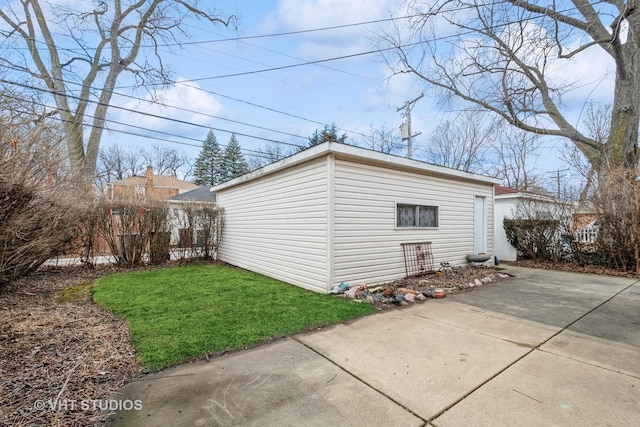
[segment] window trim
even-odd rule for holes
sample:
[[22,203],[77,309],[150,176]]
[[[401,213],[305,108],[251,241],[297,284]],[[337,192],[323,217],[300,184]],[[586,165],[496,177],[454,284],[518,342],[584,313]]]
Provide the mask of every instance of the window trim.
[[[396,201],[394,205],[394,228],[398,230],[414,230],[416,229],[433,230],[439,229],[440,225],[440,204],[429,204],[426,202],[400,201]],[[411,205],[418,209],[422,207],[436,208],[436,226],[402,226],[398,225],[398,205]]]

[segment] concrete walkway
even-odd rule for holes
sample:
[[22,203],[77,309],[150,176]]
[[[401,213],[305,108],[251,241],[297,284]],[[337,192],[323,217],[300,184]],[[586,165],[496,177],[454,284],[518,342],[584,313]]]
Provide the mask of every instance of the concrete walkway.
[[112,426],[157,426],[161,425],[216,426],[547,426],[640,425],[640,282],[630,279],[508,267],[514,279],[476,288],[471,292],[385,312],[205,362],[174,367],[125,386],[114,400],[139,400],[143,409],[117,412],[112,419]]

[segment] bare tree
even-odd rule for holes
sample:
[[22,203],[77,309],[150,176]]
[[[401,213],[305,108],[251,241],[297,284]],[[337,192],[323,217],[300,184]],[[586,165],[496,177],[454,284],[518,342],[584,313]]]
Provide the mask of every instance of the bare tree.
[[295,147],[285,146],[281,144],[269,143],[262,149],[256,149],[257,153],[248,157],[247,161],[250,169],[256,169],[267,165],[273,163],[298,152],[298,151]]
[[36,79],[44,86],[37,89],[49,92],[55,102],[56,110],[63,125],[69,160],[73,173],[87,183],[94,177],[105,118],[118,80],[125,72],[131,75],[137,87],[170,84],[169,72],[160,55],[159,45],[167,43],[176,44],[186,33],[185,21],[189,18],[203,19],[212,23],[228,26],[234,17],[224,20],[199,8],[196,1],[172,0],[125,0],[82,2],[73,2],[75,9],[70,6],[54,5],[36,0],[22,0],[19,6],[10,4],[0,9],[0,17],[11,29],[4,33],[0,63],[31,80]]
[[370,125],[369,134],[362,137],[361,142],[363,145],[373,150],[388,154],[396,153],[406,147],[406,145],[401,139],[399,132],[383,123],[383,124],[377,127]]
[[185,154],[174,149],[155,144],[148,149],[141,149],[134,147],[124,148],[117,144],[112,144],[105,150],[100,151],[96,174],[96,180],[99,187],[104,188],[106,183],[144,174],[146,166],[151,165],[155,174],[171,176],[175,178],[186,176],[190,172],[191,166]]
[[[411,73],[424,82],[443,91],[443,95],[465,100],[497,114],[514,126],[530,133],[568,138],[597,169],[609,170],[622,166],[635,166],[638,160],[637,150],[640,109],[640,10],[633,0],[604,1],[572,0],[568,2],[512,0],[500,2],[485,0],[437,0],[433,3],[409,2],[410,14],[419,15],[411,19],[408,28],[397,27],[381,36],[384,42],[395,48],[396,57],[386,57],[396,73]],[[573,124],[562,101],[564,95],[586,82],[559,76],[559,70],[577,57],[590,54],[595,50],[601,50],[607,54],[615,71],[615,84],[610,115],[610,130],[604,143],[584,133]]]
[[104,184],[117,180],[123,179],[140,174],[144,169],[144,160],[139,150],[126,149],[116,144],[110,145],[107,150],[100,150],[99,155],[99,162],[96,175],[98,181]]
[[539,135],[529,133],[525,131],[514,128],[505,128],[503,127],[496,137],[498,141],[495,147],[496,156],[497,158],[495,175],[499,178],[503,180],[504,185],[513,188],[520,190],[538,193],[542,193],[541,188],[542,175],[535,172],[535,162],[539,156],[538,145]]
[[[572,148],[563,150],[561,157],[567,164],[583,178],[584,184],[580,192],[579,201],[583,202],[592,194],[594,189],[597,188],[597,171],[593,165],[589,163],[585,156],[574,145]],[[587,108],[584,123],[590,137],[603,144],[607,141],[611,127],[611,107],[607,105],[594,106],[591,102]]]
[[161,175],[165,175],[177,178],[181,175],[182,176],[189,171],[184,169],[190,169],[189,161],[186,155],[173,148],[166,147],[158,144],[154,144],[148,149],[144,149],[141,151],[141,155],[146,165],[152,165],[156,174]]
[[494,144],[497,122],[488,118],[486,114],[478,111],[467,110],[461,112],[452,120],[446,120],[436,126],[430,137],[429,142],[425,150],[427,160],[433,163],[469,172],[485,173],[489,171],[490,165],[487,156]]

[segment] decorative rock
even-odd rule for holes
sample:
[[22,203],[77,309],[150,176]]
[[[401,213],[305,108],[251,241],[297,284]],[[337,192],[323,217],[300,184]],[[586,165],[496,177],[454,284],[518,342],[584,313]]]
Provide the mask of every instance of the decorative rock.
[[446,297],[446,293],[443,289],[437,288],[428,288],[423,291],[423,295],[426,297],[437,298],[442,298]]
[[477,286],[482,286],[483,284],[479,279],[475,279],[474,281],[474,285]]
[[426,300],[426,296],[423,294],[418,294],[414,296],[417,301],[424,301]]
[[431,288],[427,288],[423,290],[422,294],[426,297],[433,297],[435,293],[435,289]]
[[447,294],[443,289],[437,288],[433,290],[435,291],[434,292],[433,297],[436,298],[444,298],[448,295]]
[[356,287],[351,287],[353,288],[349,288],[345,293],[345,297],[346,296],[353,299],[355,298],[357,293],[360,290]]
[[383,296],[386,297],[392,297],[395,293],[392,287],[391,286],[387,286],[382,293]]
[[415,302],[415,299],[416,295],[412,293],[408,293],[404,295],[405,301],[410,302]]

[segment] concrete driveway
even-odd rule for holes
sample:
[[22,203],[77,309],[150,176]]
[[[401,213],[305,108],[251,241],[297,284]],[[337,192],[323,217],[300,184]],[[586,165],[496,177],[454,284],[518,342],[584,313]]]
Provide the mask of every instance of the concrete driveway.
[[147,377],[124,387],[114,401],[139,401],[142,409],[117,412],[112,419],[112,426],[204,425],[245,426],[544,426],[640,425],[640,282],[630,279],[508,267],[513,279],[481,287],[466,293],[386,312],[290,338],[206,362],[179,366]]

